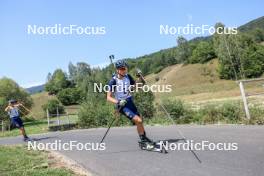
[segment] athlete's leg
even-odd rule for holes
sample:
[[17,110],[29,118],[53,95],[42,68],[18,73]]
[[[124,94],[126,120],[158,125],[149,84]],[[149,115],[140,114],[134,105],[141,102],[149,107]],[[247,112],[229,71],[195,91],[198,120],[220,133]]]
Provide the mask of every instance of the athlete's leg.
[[125,107],[121,109],[121,113],[125,115],[128,118],[134,122],[137,127],[137,131],[142,142],[152,142],[151,140],[146,137],[146,133],[143,125],[143,121],[141,116],[139,114],[136,107],[133,102],[134,101],[128,101]]
[[21,127],[19,128],[21,135],[23,135],[24,138],[27,138],[26,131],[25,133],[25,128],[23,127]]
[[137,126],[137,130],[139,135],[144,135],[145,130],[144,129],[143,122],[141,117],[137,115],[136,114],[132,120],[136,125]]
[[28,138],[26,134],[26,133],[22,119],[19,117],[13,119],[13,123],[15,124],[17,128],[19,128],[21,135],[23,135],[24,139],[27,138]]

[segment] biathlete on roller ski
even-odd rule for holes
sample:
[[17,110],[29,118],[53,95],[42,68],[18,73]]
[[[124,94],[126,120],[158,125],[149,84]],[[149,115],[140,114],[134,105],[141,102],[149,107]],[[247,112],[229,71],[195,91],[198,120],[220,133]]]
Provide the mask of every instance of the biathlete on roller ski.
[[107,93],[107,101],[108,101],[115,104],[116,108],[119,112],[120,113],[124,115],[130,120],[137,126],[137,130],[140,140],[140,142],[145,143],[153,143],[153,141],[148,138],[145,131],[142,119],[133,101],[133,98],[129,90],[130,90],[131,86],[136,86],[136,82],[140,82],[144,82],[141,77],[137,74],[138,79],[139,80],[135,81],[129,73],[128,75],[128,67],[127,63],[123,60],[118,60],[115,64],[116,72],[112,77],[108,84],[109,86],[109,90]]
[[23,136],[23,140],[26,142],[30,140],[30,139],[27,135],[25,130],[23,122],[20,116],[19,109],[20,106],[24,106],[20,103],[19,103],[15,100],[9,100],[9,104],[5,109],[5,111],[9,114],[11,122],[11,124],[13,127],[17,127],[20,131]]

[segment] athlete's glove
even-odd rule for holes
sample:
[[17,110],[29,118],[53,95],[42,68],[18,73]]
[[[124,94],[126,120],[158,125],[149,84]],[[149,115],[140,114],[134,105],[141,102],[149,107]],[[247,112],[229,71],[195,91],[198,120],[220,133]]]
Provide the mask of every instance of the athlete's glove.
[[127,101],[125,99],[123,100],[119,100],[117,104],[121,107],[124,107],[126,105]]
[[136,71],[136,75],[137,77],[141,77],[142,75],[142,71],[141,70],[137,68]]

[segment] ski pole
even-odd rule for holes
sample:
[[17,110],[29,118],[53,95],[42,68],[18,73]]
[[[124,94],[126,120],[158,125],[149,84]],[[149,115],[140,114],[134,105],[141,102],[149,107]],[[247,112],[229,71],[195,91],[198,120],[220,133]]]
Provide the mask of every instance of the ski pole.
[[[168,112],[162,104],[160,104],[160,105],[164,111],[167,115],[174,125],[176,125],[174,121]],[[190,151],[191,151],[191,152],[195,157],[198,161],[199,163],[203,163],[202,162],[197,155],[191,148],[192,147],[188,146]],[[187,141],[185,137],[182,132],[178,129],[176,129],[179,134],[184,141],[186,144],[187,142]]]
[[23,106],[23,108],[34,116],[36,117],[36,114],[35,114],[30,110],[27,108],[21,103],[20,102],[21,106],[22,108]]
[[[102,139],[100,143],[101,144],[104,140],[110,129],[112,125],[115,121],[117,118],[114,118],[111,122],[109,126]],[[111,65],[113,65],[114,68],[114,62],[113,64],[114,56],[115,55],[110,55],[109,57]],[[121,108],[119,108],[118,111],[119,112]]]
[[[20,102],[21,106],[22,107],[27,111],[33,115],[34,115],[32,111],[31,111],[27,108],[21,103]],[[39,125],[35,123],[34,125],[35,125],[42,130],[44,130],[44,128]],[[25,115],[21,110],[19,111],[24,115]]]
[[[117,117],[113,119],[110,124],[102,139],[100,143],[101,144],[104,140],[110,129],[112,125],[118,118]],[[116,111],[119,113],[122,107],[120,106]]]
[[114,118],[111,122],[109,126],[102,139],[100,143],[101,144],[104,140],[110,129],[113,123],[115,122],[116,118]]
[[31,111],[22,104],[21,105],[22,107],[29,112],[32,113]]
[[31,111],[27,108],[21,103],[20,102],[21,107],[22,107],[27,111],[33,115],[35,115],[31,112],[33,111]]
[[[163,110],[171,121],[172,121],[173,124],[176,125],[174,121],[166,109],[163,105],[162,103],[158,104],[161,106]],[[202,162],[199,158],[197,154],[192,150],[190,146],[189,147],[190,152],[195,156],[195,157],[199,163],[203,163]],[[183,134],[180,130],[176,128],[176,129],[178,133],[184,141],[186,144],[187,142],[187,141]],[[137,71],[143,81],[146,83],[146,81],[143,76],[141,71],[139,71],[141,70],[137,68]]]

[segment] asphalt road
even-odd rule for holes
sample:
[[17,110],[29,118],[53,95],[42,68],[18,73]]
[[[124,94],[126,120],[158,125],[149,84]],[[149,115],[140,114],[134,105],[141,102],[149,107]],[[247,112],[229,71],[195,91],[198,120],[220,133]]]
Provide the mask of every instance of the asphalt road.
[[[238,150],[234,151],[221,151],[213,150],[195,151],[202,162],[200,164],[190,151],[178,150],[170,150],[168,154],[164,154],[140,150],[137,143],[138,139],[135,127],[112,128],[106,138],[106,150],[102,151],[88,151],[84,150],[78,151],[76,149],[69,151],[60,150],[59,152],[76,161],[94,175],[110,176],[132,175],[143,176],[183,175],[200,176],[238,176],[259,176],[264,174],[264,126],[250,126],[220,125],[200,126],[180,125],[178,126],[171,126],[161,127],[163,126],[146,127],[147,132],[150,137],[155,140],[159,140],[172,139],[176,141],[181,138],[177,130],[181,131],[187,139],[196,142],[208,141],[215,144],[220,143],[237,143]],[[38,140],[37,143],[46,143],[60,140],[62,144],[71,141],[77,141],[84,144],[86,143],[99,142],[106,130],[104,127],[99,129],[77,130],[62,132],[56,132],[32,136]],[[21,143],[21,137],[14,137],[12,138],[4,138],[0,139],[0,144],[14,144]],[[178,141],[178,143],[183,143],[183,141]]]

